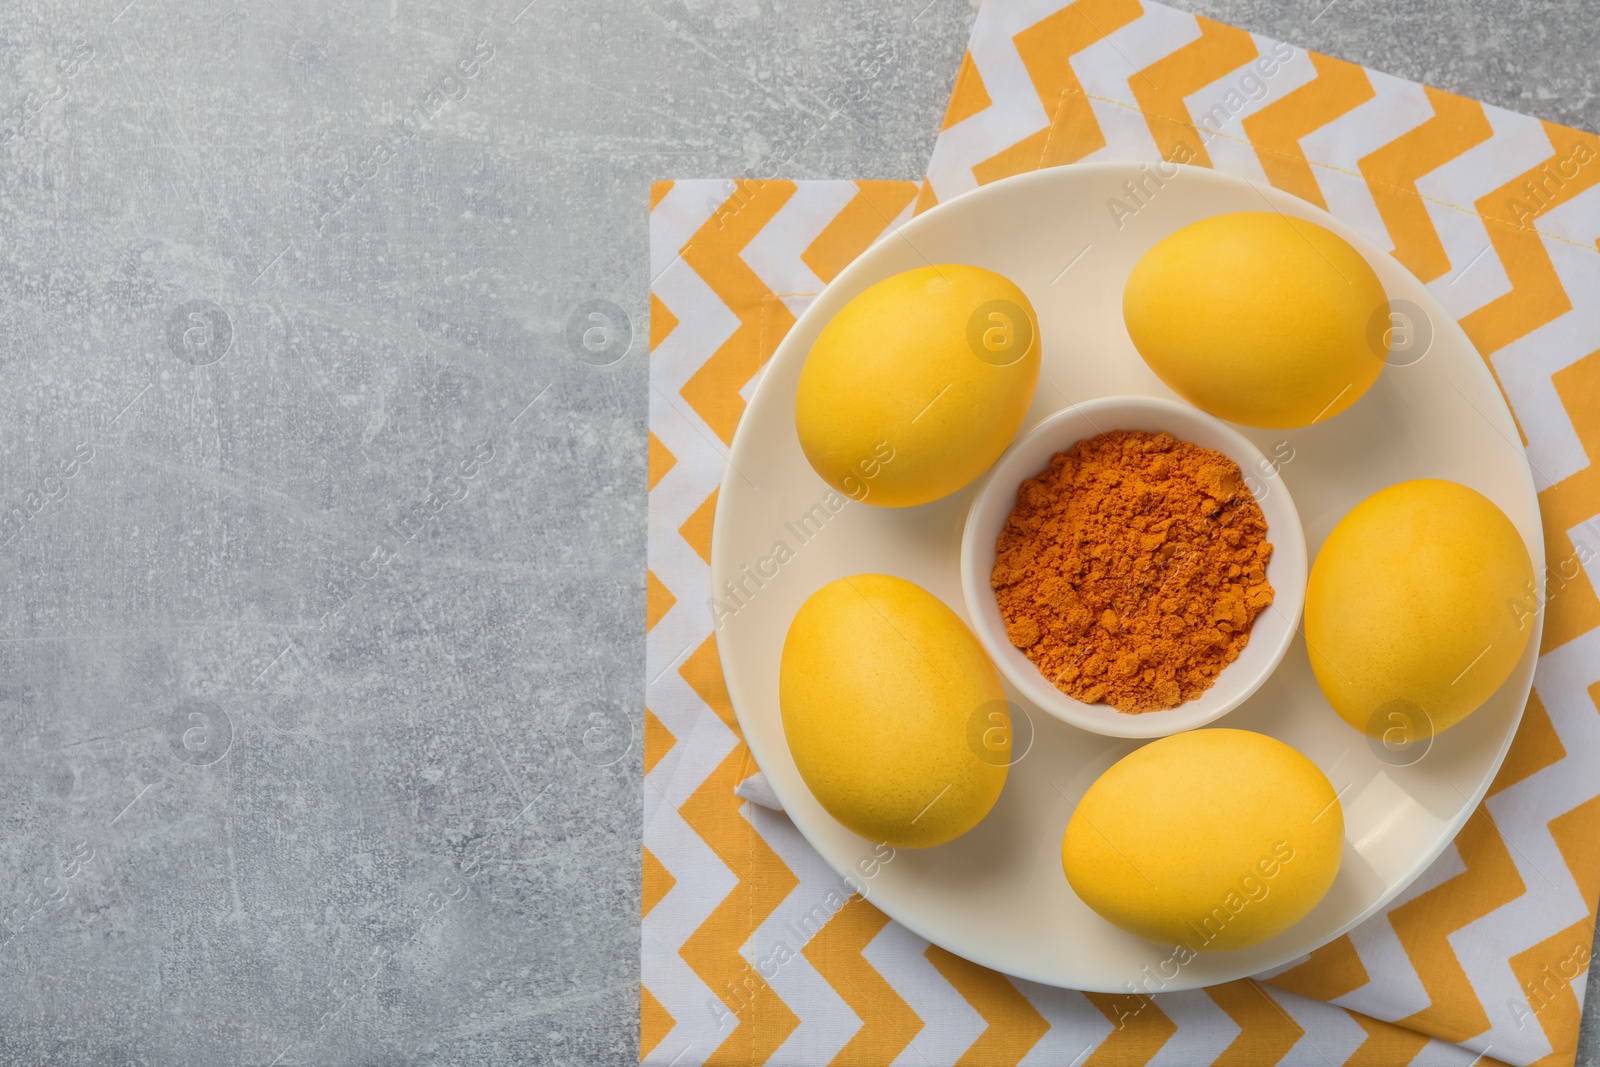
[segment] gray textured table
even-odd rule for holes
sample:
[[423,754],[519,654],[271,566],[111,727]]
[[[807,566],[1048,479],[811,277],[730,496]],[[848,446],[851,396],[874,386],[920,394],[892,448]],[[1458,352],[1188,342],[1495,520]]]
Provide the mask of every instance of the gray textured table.
[[[735,175],[778,156],[790,177],[920,176],[972,17],[966,1],[548,0],[10,0],[0,8],[1,330],[8,387],[0,393],[0,489],[21,515],[0,527],[0,910],[0,1064],[622,1064],[636,1061],[640,749],[644,661],[646,192],[654,177]],[[1591,130],[1599,119],[1596,9],[1573,1],[1217,0],[1204,13],[1398,74]],[[614,302],[631,320],[631,346],[599,359],[566,341],[571,313],[590,299]],[[904,44],[874,90],[829,122],[817,99],[873,59],[859,45],[894,33]],[[1600,1063],[1593,978],[1583,1064]]]

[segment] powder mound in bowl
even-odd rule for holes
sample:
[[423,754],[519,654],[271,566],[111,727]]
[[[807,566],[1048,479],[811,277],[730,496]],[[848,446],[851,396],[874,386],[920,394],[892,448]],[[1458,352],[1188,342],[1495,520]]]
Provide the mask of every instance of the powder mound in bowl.
[[1086,703],[1104,703],[1126,714],[1173,708],[1202,694],[1247,643],[1252,623],[1274,598],[1265,573],[1272,551],[1263,512],[1243,480],[1239,466],[1224,454],[1160,433],[1117,430],[1083,440],[1053,456],[1049,467],[1019,487],[1015,506],[999,537],[991,581],[1010,639],[1061,692]]

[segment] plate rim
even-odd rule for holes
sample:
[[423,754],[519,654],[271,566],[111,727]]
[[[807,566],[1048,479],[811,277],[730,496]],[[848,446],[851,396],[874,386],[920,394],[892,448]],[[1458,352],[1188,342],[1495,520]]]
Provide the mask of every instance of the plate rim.
[[[1542,598],[1528,646],[1534,650],[1534,670],[1529,672],[1526,689],[1481,782],[1476,785],[1436,843],[1415,859],[1407,872],[1357,915],[1314,944],[1270,964],[1224,969],[1224,973],[1201,982],[1184,970],[1163,985],[1160,992],[1179,992],[1225,983],[1280,968],[1331,943],[1374,916],[1413,885],[1452,844],[1483,801],[1500,770],[1522,723],[1536,670],[1546,615]],[[1060,172],[1096,172],[1137,177],[1149,161],[1105,160],[1058,165],[1023,172],[980,185],[914,216],[898,227],[888,229],[823,287],[796,320],[764,363],[744,415],[764,391],[776,388],[764,369],[786,352],[808,318],[818,316],[824,294],[836,287],[852,284],[858,275],[869,274],[869,254],[880,244],[896,236],[910,243],[916,231],[928,225],[927,221],[961,203],[1005,196],[1007,189],[1062,180]],[[1482,352],[1415,274],[1349,223],[1292,194],[1213,167],[1168,162],[1164,165],[1177,169],[1177,176],[1189,175],[1199,181],[1213,181],[1253,190],[1273,210],[1285,215],[1284,204],[1308,215],[1352,243],[1364,257],[1384,259],[1417,282],[1427,310],[1445,331],[1454,331],[1479,358],[1469,372],[1487,378],[1501,402],[1498,409],[1516,419]],[[926,941],[974,963],[1013,977],[1054,988],[1087,992],[1126,993],[1125,987],[1065,985],[1051,975],[1035,973],[949,947],[938,931],[903,916],[895,906],[874,896],[872,903],[890,919]],[[726,540],[717,536],[717,529],[726,529],[725,514],[736,494],[724,491],[736,476],[738,455],[756,431],[749,429],[750,423],[742,414],[723,464],[713,522],[708,579],[715,590],[717,576],[724,573],[727,556]],[[760,750],[746,721],[748,716],[727,680],[725,628],[712,627],[729,701],[744,741],[758,769],[764,772]],[[848,878],[848,870],[839,866],[815,841],[785,795],[788,787],[767,776],[768,785],[786,815],[810,848],[839,876]],[[1516,445],[1536,516],[1542,518],[1538,502],[1538,492],[1524,446]],[[1546,561],[1542,536],[1531,553],[1536,576],[1544,572]],[[1129,739],[1144,745],[1155,739]],[[1230,954],[1207,953],[1214,960]],[[1217,728],[1215,722],[1197,729]],[[1308,550],[1308,569],[1314,559]]]

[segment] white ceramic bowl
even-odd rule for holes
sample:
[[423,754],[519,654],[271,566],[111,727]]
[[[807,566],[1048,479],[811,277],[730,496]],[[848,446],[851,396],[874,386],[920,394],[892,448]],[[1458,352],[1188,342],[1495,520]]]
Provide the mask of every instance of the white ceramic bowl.
[[[1270,462],[1249,440],[1223,422],[1187,404],[1153,397],[1113,396],[1088,401],[1054,413],[1017,439],[991,470],[971,503],[963,531],[960,562],[963,594],[976,636],[1004,676],[1032,705],[1073,726],[1111,737],[1154,738],[1210,724],[1242,703],[1264,683],[1284,657],[1296,633],[1304,601],[1308,570],[1305,538],[1293,500]],[[1264,513],[1273,550],[1266,573],[1275,595],[1273,604],[1255,619],[1246,647],[1202,695],[1170,710],[1124,714],[1107,705],[1080,702],[1055,687],[1022,652],[1011,644],[990,581],[996,557],[996,541],[1015,505],[1018,486],[1048,467],[1052,456],[1079,441],[1112,430],[1166,431],[1183,440],[1223,453],[1237,463]]]

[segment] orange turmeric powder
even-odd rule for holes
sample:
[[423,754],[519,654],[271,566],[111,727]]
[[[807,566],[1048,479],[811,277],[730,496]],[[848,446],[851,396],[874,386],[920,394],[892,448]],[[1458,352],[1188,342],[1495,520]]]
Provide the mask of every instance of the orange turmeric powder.
[[1018,489],[1016,504],[997,542],[997,559],[990,579],[1011,641],[1064,693],[1087,703],[1102,702],[1126,714],[1173,708],[1203,693],[1246,644],[1253,621],[1274,599],[1265,572],[1272,551],[1264,515],[1231,458],[1164,433],[1117,430],[1079,441]]

